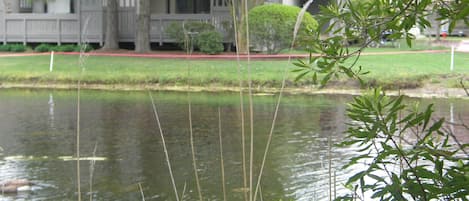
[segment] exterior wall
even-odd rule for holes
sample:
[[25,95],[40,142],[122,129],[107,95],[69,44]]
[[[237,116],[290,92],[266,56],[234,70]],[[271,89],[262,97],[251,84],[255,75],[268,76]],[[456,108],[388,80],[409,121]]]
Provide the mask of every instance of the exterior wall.
[[[80,0],[80,6],[76,8],[82,8],[78,11],[79,25],[77,30],[81,30],[80,39],[81,37],[81,42],[88,43],[96,43],[103,44],[104,38],[104,24],[103,20],[105,17],[103,7],[103,0]],[[75,33],[80,33],[79,31]]]
[[299,4],[299,0],[283,0],[282,3],[282,4],[286,5],[297,6],[302,6],[300,5]]
[[19,0],[4,0],[5,7],[5,11],[8,13],[18,13],[19,11]]
[[46,4],[44,0],[36,0],[31,3],[33,3],[32,6],[33,7],[32,10],[33,13],[44,13],[45,11],[45,6]]
[[167,0],[154,0],[152,1],[151,2],[151,13],[154,14],[167,14],[168,9]]
[[65,14],[70,13],[70,0],[48,0],[48,13],[55,14]]
[[[102,45],[104,41],[105,27],[105,10],[103,4],[103,0],[75,0],[75,13],[62,14],[54,13],[44,13],[44,7],[45,1],[35,0],[32,6],[31,13],[6,13],[1,1],[0,6],[0,43],[5,42],[36,43],[78,43],[82,42],[87,43],[98,43]],[[208,22],[214,24],[217,29],[223,33],[223,28],[222,23],[231,20],[229,9],[224,3],[216,3],[222,1],[212,1],[212,5],[211,14],[167,14],[168,6],[165,0],[156,0],[151,3],[153,11],[151,17],[150,41],[155,43],[174,42],[172,38],[166,34],[166,27],[175,22],[202,21]],[[136,16],[134,0],[120,0],[119,13],[119,40],[122,42],[133,42],[135,37],[135,28]],[[61,4],[50,11],[53,12],[70,12],[69,4],[67,5],[68,10],[62,8],[66,4]],[[175,0],[172,0],[169,6],[170,10],[174,10]],[[18,3],[18,0],[6,0],[14,3]],[[232,39],[225,39],[229,41]]]

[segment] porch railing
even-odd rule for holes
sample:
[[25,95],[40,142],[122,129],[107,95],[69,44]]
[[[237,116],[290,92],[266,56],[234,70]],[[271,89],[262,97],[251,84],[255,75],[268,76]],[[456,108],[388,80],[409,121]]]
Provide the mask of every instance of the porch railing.
[[56,43],[69,42],[78,42],[79,36],[78,23],[78,19],[77,15],[73,14],[6,14],[5,17],[3,27],[3,41],[8,42],[21,42],[25,44],[29,42],[52,42]]
[[[80,29],[79,22],[83,27],[84,22],[80,22],[78,14],[4,14],[4,24],[0,23],[0,40],[7,42],[34,43],[78,43],[80,39]],[[151,42],[155,42],[161,44],[175,41],[166,32],[167,27],[172,23],[177,22],[203,21],[213,24],[220,32],[225,34],[225,42],[231,42],[226,31],[222,24],[226,21],[231,21],[230,15],[193,14],[151,14],[151,23],[150,36]],[[87,30],[82,32],[84,41],[91,43],[103,43],[105,30],[104,23],[98,18],[103,15],[102,11],[93,11],[93,16],[88,23]],[[120,11],[119,18],[119,37],[121,42],[133,42],[135,37],[135,13],[129,10]]]

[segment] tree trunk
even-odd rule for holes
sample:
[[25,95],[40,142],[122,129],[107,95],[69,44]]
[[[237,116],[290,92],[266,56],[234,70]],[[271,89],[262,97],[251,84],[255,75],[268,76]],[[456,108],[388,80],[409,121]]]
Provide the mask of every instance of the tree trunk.
[[137,11],[136,9],[137,15],[136,33],[135,44],[135,51],[138,53],[142,53],[149,52],[150,50],[150,0],[137,0]]
[[105,43],[103,49],[108,50],[112,50],[117,49],[119,48],[118,37],[118,0],[109,0],[107,1],[106,22]]

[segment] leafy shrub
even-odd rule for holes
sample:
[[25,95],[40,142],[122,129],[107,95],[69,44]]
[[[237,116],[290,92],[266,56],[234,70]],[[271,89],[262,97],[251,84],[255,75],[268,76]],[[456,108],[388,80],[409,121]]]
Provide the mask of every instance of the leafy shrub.
[[83,47],[84,52],[89,52],[95,49],[90,45],[88,44],[83,44],[81,45],[76,45],[74,48],[74,52],[81,52],[81,51]]
[[201,33],[198,37],[197,41],[197,45],[199,48],[201,52],[209,54],[217,54],[224,51],[224,47],[222,42],[222,38],[221,34],[215,31],[208,31]]
[[[175,22],[170,24],[166,30],[166,32],[170,37],[174,38],[176,42],[182,49],[187,50],[196,45],[197,45],[197,41],[199,36],[204,32],[208,32],[215,31],[215,27],[213,25],[206,22],[197,22],[177,23]],[[193,36],[192,40],[193,44],[189,43],[191,42],[190,33],[195,33]]]
[[75,45],[71,45],[71,44],[69,45],[62,45],[54,47],[54,51],[61,52],[73,52],[75,49]]
[[10,51],[10,46],[12,45],[6,44],[4,45],[0,45],[0,52],[6,52]]
[[20,44],[14,44],[10,45],[10,51],[13,52],[25,52],[27,48],[27,46]]
[[48,52],[52,50],[53,48],[54,47],[48,44],[43,44],[45,43],[41,44],[35,47],[34,50],[36,52]]
[[[249,23],[251,40],[255,48],[260,48],[260,50],[265,50],[270,53],[276,53],[281,50],[289,47],[293,38],[294,27],[299,13],[301,9],[297,7],[278,4],[267,4],[261,6],[255,7],[249,11]],[[306,37],[307,33],[318,28],[318,23],[309,13],[305,13],[298,33],[298,38],[300,39]],[[298,43],[295,45],[302,45]]]

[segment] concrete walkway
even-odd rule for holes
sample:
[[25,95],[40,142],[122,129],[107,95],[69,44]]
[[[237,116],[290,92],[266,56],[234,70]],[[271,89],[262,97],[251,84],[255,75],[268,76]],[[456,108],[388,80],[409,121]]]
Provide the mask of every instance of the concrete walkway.
[[[215,55],[210,55],[198,53],[188,55],[182,52],[155,52],[142,54],[138,54],[131,51],[110,52],[92,51],[94,52],[85,53],[90,56],[99,56],[122,57],[149,58],[174,59],[200,59],[204,60],[211,59],[234,60],[238,58],[238,56],[234,53],[226,53]],[[251,59],[286,59],[293,58],[291,59],[305,58],[309,57],[309,54],[276,54],[272,55],[266,54],[252,54],[249,55]],[[421,51],[400,51],[378,52],[366,52],[360,55],[387,55],[410,54],[433,53],[442,53],[450,51],[448,50],[425,50]],[[6,53],[4,54],[0,53],[0,57],[12,57],[29,56],[48,55],[51,53],[47,52],[45,53]],[[63,55],[78,55],[81,53],[75,52],[57,52],[54,54]],[[244,54],[239,55],[239,59],[247,59],[248,55]],[[314,56],[318,56],[317,54]]]

